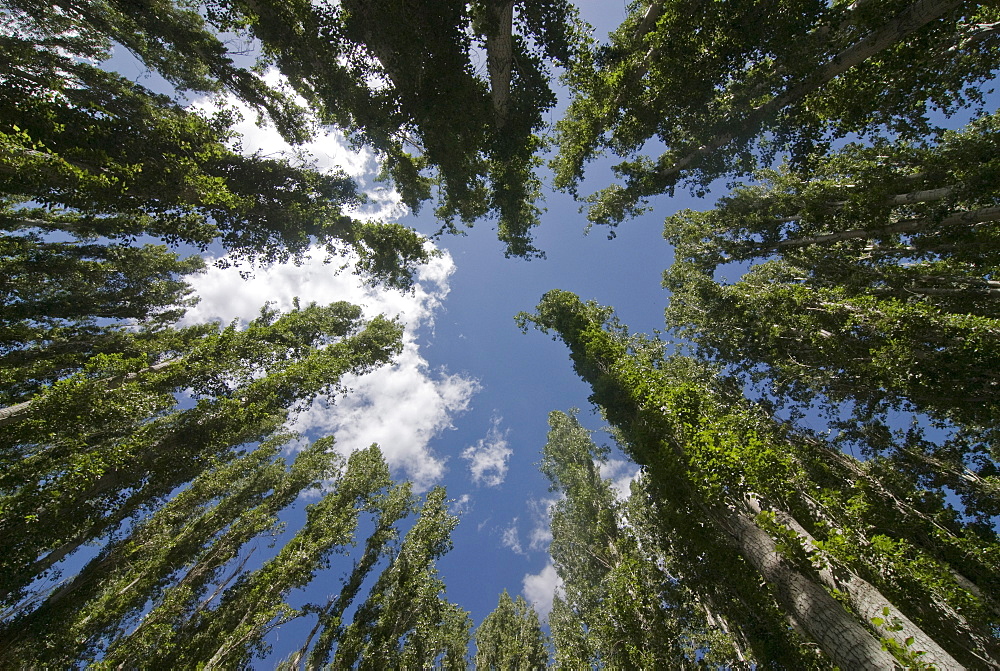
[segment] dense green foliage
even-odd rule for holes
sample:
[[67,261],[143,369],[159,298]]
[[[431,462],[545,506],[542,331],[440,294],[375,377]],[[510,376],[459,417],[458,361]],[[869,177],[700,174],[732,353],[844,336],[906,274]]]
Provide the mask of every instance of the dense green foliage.
[[[408,2],[350,2],[331,4],[300,2],[221,0],[193,3],[158,0],[138,3],[110,0],[100,2],[11,0],[5,4],[12,15],[29,26],[26,31],[53,59],[55,47],[68,46],[89,57],[99,57],[110,39],[123,45],[151,69],[182,89],[205,92],[227,91],[252,106],[294,142],[306,139],[316,123],[335,125],[379,152],[385,171],[412,209],[434,197],[443,231],[489,216],[497,220],[498,235],[510,255],[531,257],[542,254],[531,243],[531,228],[538,224],[540,183],[535,173],[544,113],[556,103],[547,60],[566,65],[581,42],[574,9],[566,0],[526,3],[489,1],[472,3]],[[239,67],[217,33],[227,33],[260,45],[255,68]],[[309,108],[300,108],[287,93],[264,84],[256,72],[274,67],[282,74],[293,91],[304,99]],[[476,71],[477,49],[487,51],[487,77]],[[80,32],[73,39],[64,37],[68,27]],[[404,252],[403,240],[395,239],[398,254]]]
[[501,594],[496,609],[487,616],[475,632],[476,652],[474,660],[476,669],[497,670],[536,671],[547,667],[549,659],[545,636],[540,627],[538,616],[532,607],[520,596],[513,600],[505,589]]
[[[606,463],[608,448],[598,448],[573,414],[554,412],[549,415],[550,430],[540,466],[555,490],[565,496],[552,509],[552,540],[550,552],[563,585],[561,595],[556,597],[550,618],[557,668],[653,668],[664,665],[677,669],[697,667],[699,657],[718,664],[742,659],[726,631],[709,626],[714,617],[707,603],[695,596],[690,584],[696,564],[684,572],[677,552],[661,542],[647,499],[644,480],[633,483],[633,493],[624,503],[617,498],[609,482],[600,477],[600,467]],[[717,571],[717,564],[703,568]]]
[[[521,315],[522,322],[553,333],[568,345],[578,374],[594,389],[591,399],[618,430],[624,450],[648,472],[649,505],[657,511],[657,523],[681,567],[696,567],[708,556],[711,568],[732,576],[759,576],[746,584],[731,578],[723,584],[683,573],[683,584],[709,604],[746,639],[752,657],[799,668],[809,664],[784,617],[819,644],[824,653],[842,668],[865,664],[881,668],[879,640],[890,636],[902,650],[915,644],[929,662],[942,666],[997,664],[996,594],[1000,546],[995,529],[967,522],[945,500],[944,490],[930,490],[880,457],[862,463],[815,436],[793,431],[744,397],[738,385],[702,363],[685,357],[665,357],[661,343],[626,334],[605,307],[584,303],[568,291],[547,293],[534,315]],[[902,624],[896,632],[878,632],[870,620],[885,608]],[[725,610],[725,603],[747,604],[766,599],[753,613]],[[796,596],[808,589],[813,606],[803,611]],[[828,595],[824,587],[840,592],[849,610]],[[769,586],[771,595],[760,594],[758,580]],[[853,641],[849,656],[842,647],[846,638]],[[735,599],[719,598],[720,590],[729,591]],[[769,611],[777,613],[770,623],[762,615]],[[840,627],[841,636],[825,637]]]
[[[565,118],[559,124],[560,155],[554,162],[557,186],[574,189],[582,178],[585,163],[607,149],[627,160],[614,168],[626,184],[610,186],[591,197],[590,221],[614,226],[641,210],[643,200],[685,182],[701,193],[716,177],[746,174],[779,152],[788,152],[797,166],[829,148],[831,141],[853,133],[875,138],[887,133],[919,139],[936,129],[928,113],[931,108],[949,113],[983,100],[983,83],[991,80],[998,64],[995,6],[957,0],[894,1],[862,3],[802,1],[702,3],[695,0],[669,0],[654,3],[632,2],[629,18],[611,36],[611,44],[597,48],[572,65],[566,80],[576,93]],[[665,150],[659,157],[645,156],[651,139]]]
[[[132,242],[140,235],[152,235],[171,243],[186,243],[203,249],[218,241],[230,254],[229,262],[245,260],[267,263],[299,257],[313,244],[325,245],[329,251],[354,251],[373,281],[408,287],[414,267],[428,258],[421,236],[396,224],[380,224],[355,220],[347,212],[364,200],[353,181],[341,174],[326,174],[280,159],[243,155],[228,148],[232,115],[224,111],[209,120],[116,74],[101,70],[83,59],[107,57],[106,35],[90,35],[93,26],[58,13],[57,21],[46,12],[30,15],[8,5],[4,18],[11,24],[2,37],[5,55],[0,101],[4,122],[0,127],[0,225],[6,234],[57,233],[87,240],[98,236]],[[83,34],[67,40],[66,30],[79,30]]]
[[[932,144],[879,143],[874,146],[851,145],[818,159],[808,171],[788,167],[761,173],[759,184],[738,188],[709,212],[684,211],[667,220],[665,235],[677,248],[675,264],[665,273],[665,284],[673,291],[666,318],[678,334],[693,341],[699,354],[725,364],[761,389],[774,405],[799,414],[814,404],[827,409],[844,442],[870,454],[883,454],[934,487],[948,486],[963,496],[967,513],[990,527],[990,518],[1000,512],[1000,443],[997,436],[997,362],[998,327],[995,288],[998,208],[996,170],[997,116],[988,115]],[[715,274],[728,262],[758,262],[736,283],[715,282]],[[901,410],[915,415],[914,426],[893,430],[890,419]],[[947,439],[929,439],[922,416],[949,432]]]

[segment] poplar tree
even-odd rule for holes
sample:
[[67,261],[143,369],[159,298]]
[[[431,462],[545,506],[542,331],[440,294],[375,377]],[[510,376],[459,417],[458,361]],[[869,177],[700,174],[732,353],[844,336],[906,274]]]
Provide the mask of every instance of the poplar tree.
[[[185,243],[203,250],[219,242],[229,254],[228,262],[253,261],[265,264],[300,257],[312,245],[324,246],[331,253],[355,252],[361,269],[373,281],[408,288],[415,267],[429,258],[422,237],[400,225],[358,221],[349,213],[365,200],[353,180],[341,173],[326,174],[286,159],[244,156],[229,147],[234,116],[226,110],[209,119],[118,75],[102,70],[85,60],[107,57],[109,35],[97,31],[74,13],[42,12],[36,15],[7,4],[5,18],[13,28],[2,38],[7,56],[2,67],[0,149],[0,231],[16,236],[57,233],[85,240],[101,237],[130,242],[143,235],[155,236],[170,244]],[[70,39],[60,30],[79,33]]]
[[[231,458],[242,447],[267,438],[283,425],[292,406],[334,391],[343,374],[366,372],[390,359],[400,348],[401,328],[382,318],[360,325],[360,309],[342,302],[323,309],[312,305],[281,316],[267,308],[245,331],[233,326],[205,336],[187,351],[158,352],[171,363],[154,369],[147,360],[125,359],[120,355],[94,358],[81,373],[57,381],[32,399],[2,435],[6,466],[2,480],[4,594],[12,599],[39,574],[85,543],[108,536],[126,520],[156,504],[214,462]],[[177,395],[187,389],[194,407],[180,408]],[[132,377],[109,389],[108,379]]]
[[[624,184],[614,184],[587,198],[590,221],[613,226],[643,210],[646,199],[684,183],[701,195],[717,177],[746,174],[784,151],[798,164],[827,149],[832,141],[852,133],[873,137],[920,138],[936,130],[928,109],[952,113],[964,107],[981,107],[984,83],[990,81],[997,66],[997,11],[993,6],[958,0],[894,0],[890,2],[826,2],[797,0],[768,2],[705,3],[692,0],[632,2],[627,19],[610,37],[610,44],[592,48],[572,64],[566,79],[575,94],[564,119],[558,123],[560,154],[553,163],[557,185],[575,192],[587,162],[606,150],[625,159],[614,169]],[[646,155],[652,140],[664,146],[661,155]]]
[[[540,181],[535,174],[545,114],[555,103],[548,62],[566,65],[577,49],[580,31],[573,6],[565,0],[526,3],[513,0],[491,0],[466,4],[362,2],[322,5],[300,2],[213,0],[192,4],[165,0],[37,3],[32,0],[10,0],[7,5],[18,18],[33,17],[51,43],[63,39],[60,30],[75,29],[81,39],[117,42],[181,90],[232,93],[264,115],[292,142],[306,140],[317,123],[337,126],[378,153],[387,177],[391,178],[408,206],[417,210],[423,202],[434,199],[443,230],[456,231],[487,215],[498,220],[497,233],[509,256],[541,256],[531,239],[531,228],[538,224]],[[218,34],[227,32],[261,46],[254,68],[241,66]],[[297,107],[286,92],[264,84],[255,71],[273,67],[282,74],[293,91],[305,99],[308,109]],[[485,73],[477,67],[477,48],[486,53]]]
[[536,610],[520,596],[513,600],[504,589],[499,598],[497,607],[484,619],[475,632],[476,652],[474,660],[476,669],[514,671],[533,671],[547,668],[549,659],[545,633],[542,632]]
[[[168,328],[196,301],[184,277],[200,271],[205,265],[200,256],[181,259],[161,245],[133,246],[80,241],[56,242],[37,232],[23,235],[0,236],[0,351],[0,399],[13,406],[63,377],[79,372],[93,356],[118,354],[132,358],[166,345],[158,341],[197,336],[205,327],[183,330]],[[0,410],[0,424],[13,412],[10,407]]]
[[387,667],[465,669],[470,626],[468,613],[444,598],[444,583],[437,577],[436,560],[451,548],[450,533],[459,520],[448,512],[445,489],[437,487],[427,495],[417,522],[406,534],[398,550],[372,587],[366,600],[360,604],[352,622],[344,629],[332,657],[332,667],[339,668],[377,669]]
[[[384,0],[351,0],[338,4],[229,0],[207,0],[206,13],[218,29],[242,29],[262,43],[262,63],[277,68],[326,123],[334,124],[377,151],[405,203],[414,209],[433,197],[443,230],[456,231],[482,217],[496,218],[498,238],[505,244],[507,255],[530,257],[542,254],[532,243],[531,230],[539,221],[540,180],[535,174],[545,113],[556,104],[548,62],[564,65],[574,56],[580,37],[574,7],[565,0],[534,1],[500,0],[454,3],[420,0],[402,5]],[[486,55],[485,73],[476,63],[477,48]]]
[[719,618],[695,596],[697,591],[713,586],[716,593],[725,592],[727,581],[718,580],[718,564],[704,565],[661,542],[643,479],[636,481],[626,501],[619,501],[609,482],[601,477],[600,469],[607,461],[608,447],[598,447],[573,413],[552,412],[549,416],[549,432],[540,468],[550,481],[552,489],[563,496],[551,509],[551,554],[561,585],[550,619],[557,668],[697,668],[700,660],[728,663],[746,661],[723,627],[712,623]]
[[[684,211],[667,219],[664,236],[677,247],[676,261],[663,278],[672,293],[665,317],[677,335],[691,340],[700,355],[719,362],[758,387],[775,405],[797,414],[826,403],[845,442],[856,445],[869,454],[885,454],[934,485],[951,487],[964,498],[967,513],[986,522],[1000,510],[997,470],[999,459],[996,419],[998,382],[995,378],[998,327],[994,277],[998,269],[996,152],[999,136],[997,115],[987,115],[931,144],[877,142],[872,146],[853,145],[817,159],[809,171],[784,167],[760,173],[760,183],[739,187],[708,212]],[[716,281],[716,275],[730,262],[754,264],[738,282]],[[889,417],[901,411],[914,416],[913,427],[892,430]],[[932,441],[923,429],[931,421],[952,435]]]
[[[521,315],[521,322],[555,334],[569,346],[575,369],[593,389],[592,399],[620,433],[625,451],[647,470],[658,515],[676,548],[700,548],[707,562],[726,567],[730,575],[755,575],[768,589],[768,599],[835,664],[842,668],[893,668],[898,663],[932,663],[939,668],[992,665],[998,659],[993,598],[998,544],[996,534],[969,525],[937,495],[883,470],[881,461],[861,464],[816,437],[793,432],[743,397],[739,385],[691,359],[665,356],[661,343],[627,335],[607,308],[583,302],[569,292],[553,291],[545,295],[535,315]],[[776,658],[753,648],[760,642],[748,640],[754,656],[772,663]],[[845,603],[833,598],[829,590],[838,592]]]

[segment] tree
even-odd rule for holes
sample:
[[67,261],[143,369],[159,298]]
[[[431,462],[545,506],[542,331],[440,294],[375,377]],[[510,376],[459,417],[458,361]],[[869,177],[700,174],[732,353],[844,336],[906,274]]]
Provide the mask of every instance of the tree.
[[[539,180],[534,174],[544,112],[555,104],[545,60],[565,64],[573,55],[577,42],[574,9],[564,0],[530,3],[501,0],[444,6],[434,2],[410,3],[404,8],[389,2],[347,2],[335,7],[301,3],[251,2],[208,2],[208,9],[220,28],[244,27],[263,45],[265,63],[278,67],[295,90],[317,109],[323,122],[336,124],[379,152],[405,203],[415,209],[432,195],[433,186],[439,190],[437,214],[443,223],[442,230],[458,231],[456,221],[469,225],[486,215],[498,218],[497,233],[510,255],[531,257],[541,253],[531,243],[530,229],[538,223]],[[487,51],[487,78],[477,75],[472,52],[475,45]]]
[[[87,360],[101,353],[138,357],[146,348],[155,348],[158,338],[187,337],[168,328],[196,301],[182,276],[200,271],[205,265],[199,256],[182,260],[162,246],[131,247],[126,245],[50,241],[37,232],[18,236],[10,235],[0,238],[0,299],[4,306],[0,319],[0,367],[4,401],[11,403],[29,397],[63,377],[81,371]],[[10,418],[15,409],[9,407],[0,412]],[[192,337],[203,327],[187,331]]]
[[[133,342],[153,346],[135,353],[79,354],[65,369],[70,374],[38,383],[36,393],[6,414],[2,450],[6,467],[0,487],[0,507],[4,511],[3,655],[18,664],[65,666],[98,659],[108,668],[153,656],[171,665],[217,667],[243,663],[266,651],[265,634],[295,618],[315,614],[319,622],[303,649],[314,669],[349,635],[372,625],[341,622],[367,575],[393,547],[399,522],[415,509],[409,485],[393,485],[377,447],[351,455],[345,471],[328,438],[314,442],[289,465],[278,453],[298,438],[282,430],[291,410],[336,389],[344,373],[361,374],[389,360],[401,348],[401,327],[381,317],[362,323],[359,308],[345,303],[300,307],[282,315],[267,306],[246,328],[195,327],[178,333],[159,322],[162,310],[182,315],[187,285],[171,273],[177,258],[148,248],[139,251],[169,269],[151,268],[89,305],[81,303],[76,316],[88,324],[100,301],[123,306],[131,293],[150,304],[136,306],[158,330],[152,337],[138,330]],[[378,616],[369,644],[384,649],[386,636],[406,635],[399,653],[402,665],[439,660],[448,668],[464,668],[469,626],[467,614],[438,596],[444,585],[434,577],[433,560],[448,550],[455,519],[446,513],[444,490],[434,491],[379,583],[380,594],[358,612],[363,614],[392,597],[397,605]],[[344,587],[326,606],[290,607],[286,596],[329,566],[330,553],[354,543],[358,515],[366,511],[376,517],[375,529]],[[258,569],[245,570],[255,550],[247,546],[281,528],[278,514],[323,480],[332,482],[330,493],[307,509],[307,523]],[[126,271],[112,263],[83,266],[85,248],[53,246],[70,262],[50,268],[69,277],[86,269],[111,278]],[[102,549],[76,573],[56,584],[64,562],[86,544],[98,544]],[[32,287],[26,276],[11,282],[23,292]],[[75,315],[53,308],[50,321]],[[82,298],[90,291],[85,282],[76,289]]]
[[[795,163],[807,162],[810,155],[824,151],[832,140],[854,133],[876,138],[886,133],[912,139],[927,135],[934,127],[927,114],[930,107],[950,114],[965,106],[982,104],[982,92],[974,87],[991,79],[996,66],[996,9],[958,0],[903,0],[888,3],[750,2],[715,4],[672,0],[668,2],[633,3],[629,17],[611,37],[611,44],[592,51],[571,66],[568,81],[575,95],[565,118],[558,124],[560,153],[554,164],[557,185],[574,190],[581,179],[585,162],[607,149],[627,160],[615,168],[625,185],[613,185],[588,198],[590,221],[613,226],[642,210],[643,200],[686,182],[701,194],[716,177],[747,174],[761,162],[767,166],[777,151],[789,151]],[[642,154],[649,140],[661,142],[666,151],[653,159]]]
[[[414,509],[408,484],[393,484],[377,446],[352,454],[346,462],[330,449],[333,440],[323,438],[299,453],[289,471],[276,453],[288,435],[270,440],[245,455],[199,475],[192,484],[121,539],[110,544],[67,583],[52,591],[39,606],[5,623],[4,658],[22,664],[70,665],[99,658],[103,667],[120,668],[137,660],[155,659],[173,666],[233,667],[246,665],[254,656],[267,652],[264,635],[290,621],[317,612],[313,604],[298,609],[286,603],[290,591],[309,583],[330,565],[330,557],[355,542],[359,515],[368,511],[379,520],[376,533],[368,539],[366,547],[379,547],[396,535],[396,524]],[[259,546],[246,549],[257,539],[277,533],[280,523],[277,515],[305,489],[318,487],[320,478],[327,481],[328,493],[318,502],[308,505],[306,525],[285,542],[276,555],[254,571],[245,568]],[[448,641],[449,660],[462,662],[468,637],[468,624],[459,618],[458,638]],[[345,629],[321,618],[318,627],[327,645],[337,645]],[[339,596],[346,607],[360,585],[348,580]],[[439,631],[431,635],[444,639],[446,634]]]
[[[845,439],[856,441],[869,453],[895,453],[898,464],[921,465],[925,474],[958,491],[968,503],[967,514],[988,518],[1000,510],[996,478],[999,456],[996,433],[997,381],[993,377],[998,326],[992,276],[997,272],[995,158],[998,131],[996,115],[988,115],[932,144],[877,143],[873,146],[852,145],[816,160],[812,170],[783,169],[761,173],[761,184],[738,188],[711,212],[684,211],[666,220],[665,237],[677,246],[676,263],[665,274],[665,284],[673,292],[666,315],[675,333],[693,341],[701,355],[724,364],[759,387],[777,405],[799,413],[811,405],[832,402],[833,414],[841,414],[846,403],[851,419],[835,421]],[[893,437],[888,416],[903,410],[952,430],[954,436],[939,442],[925,440],[919,424]],[[715,282],[715,275],[722,263],[759,261],[736,283]]]
[[[991,570],[979,574],[979,585],[962,574],[964,561],[952,565],[947,548],[976,548],[964,556],[974,563],[996,561],[997,536],[963,524],[942,498],[920,493],[866,465],[862,465],[816,438],[793,433],[743,397],[739,385],[689,358],[664,356],[662,345],[644,338],[627,336],[606,307],[583,303],[569,292],[552,291],[545,295],[535,315],[522,315],[520,321],[554,333],[569,345],[575,369],[594,391],[591,398],[620,432],[626,451],[647,470],[661,522],[671,533],[676,547],[703,547],[706,560],[726,566],[743,565],[731,575],[755,573],[768,588],[773,603],[839,667],[893,668],[897,659],[920,658],[941,668],[994,664],[998,653],[990,601]],[[840,592],[851,610],[830,596],[828,589]]]
[[709,631],[708,610],[695,599],[692,585],[698,573],[705,574],[698,561],[686,568],[679,560],[682,554],[672,550],[658,538],[642,480],[634,484],[632,496],[619,503],[608,481],[601,478],[599,470],[607,461],[608,449],[595,445],[589,432],[580,425],[574,413],[551,412],[549,416],[550,429],[540,468],[551,482],[553,490],[564,496],[551,509],[552,542],[549,550],[562,584],[561,595],[554,604],[550,621],[558,668],[613,668],[696,667],[711,645],[711,657],[718,663],[734,662],[740,654],[723,630]]
[[[331,440],[318,441],[301,452],[288,471],[278,452],[291,437],[285,434],[263,442],[259,447],[199,473],[190,486],[136,525],[130,533],[111,542],[73,577],[49,592],[34,610],[26,609],[7,623],[6,659],[20,658],[23,663],[69,664],[82,657],[89,657],[111,638],[128,637],[113,643],[104,660],[111,661],[123,646],[135,660],[148,658],[154,652],[165,657],[173,646],[163,637],[163,630],[173,631],[166,614],[176,609],[179,591],[194,601],[189,607],[198,612],[205,606],[199,602],[228,563],[239,557],[247,543],[265,533],[273,533],[279,523],[276,515],[293,502],[304,489],[315,487],[320,478],[340,478],[343,464],[330,449]],[[150,600],[163,601],[141,619],[135,632],[127,633],[137,614]],[[134,642],[158,634],[157,645]],[[53,632],[52,622],[61,623]]]
[[[565,0],[530,3],[500,0],[443,6],[436,2],[410,3],[403,8],[386,2],[348,2],[332,7],[299,2],[209,0],[194,7],[165,0],[131,3],[114,0],[91,4],[65,0],[44,6],[31,0],[11,0],[12,11],[58,30],[77,25],[82,36],[119,42],[151,68],[182,89],[231,92],[271,119],[291,142],[308,137],[310,121],[336,125],[375,149],[384,161],[385,173],[394,180],[406,204],[415,209],[437,190],[438,214],[446,231],[488,215],[498,218],[498,234],[509,255],[529,257],[542,254],[531,244],[531,228],[538,224],[540,183],[535,174],[544,112],[556,104],[546,60],[565,65],[575,52],[579,31],[572,6]],[[265,85],[253,71],[239,66],[216,34],[229,32],[258,43],[261,48],[256,69],[275,67],[308,103],[308,113],[296,106],[280,91]],[[474,46],[487,51],[486,77],[477,73]]]
[[[172,365],[153,370],[146,359],[126,359],[119,355],[94,357],[79,374],[57,381],[31,400],[30,406],[4,434],[1,451],[6,467],[2,481],[4,520],[4,594],[14,596],[41,572],[84,543],[105,537],[130,517],[159,502],[215,460],[230,458],[241,447],[264,439],[282,426],[291,406],[335,390],[341,375],[368,371],[400,351],[401,328],[380,317],[361,327],[359,308],[342,302],[323,309],[312,305],[281,316],[269,308],[243,332],[232,326],[202,338],[187,351],[157,352],[156,356],[175,360]],[[179,410],[177,394],[187,389],[194,406]],[[135,377],[110,390],[106,380],[127,373]]]
[[514,601],[505,589],[500,596],[497,607],[487,616],[476,630],[475,637],[477,650],[474,660],[476,669],[510,671],[530,671],[548,668],[549,655],[546,645],[546,637],[541,629],[537,613],[520,595]]
[[450,533],[459,520],[447,512],[444,488],[437,487],[428,494],[417,522],[405,536],[399,550],[373,586],[366,601],[359,606],[352,623],[345,628],[333,656],[333,668],[429,668],[464,669],[471,624],[468,613],[443,598],[444,584],[437,576],[435,560],[451,549]]
[[[413,269],[429,257],[423,237],[398,225],[356,221],[346,212],[364,201],[354,182],[342,174],[324,174],[288,160],[241,155],[228,147],[233,117],[224,111],[209,120],[114,74],[102,70],[80,59],[100,57],[106,49],[100,35],[66,41],[55,30],[72,30],[62,21],[52,24],[12,9],[9,18],[20,30],[5,38],[4,84],[0,88],[0,106],[7,121],[0,129],[0,225],[6,232],[58,232],[86,240],[97,236],[130,241],[141,235],[154,235],[169,243],[188,243],[203,250],[216,240],[230,252],[230,262],[245,260],[267,263],[300,257],[313,244],[323,245],[332,253],[354,252],[372,281],[409,288]],[[87,25],[78,27],[88,37]]]
[[[443,223],[442,230],[458,231],[456,221],[468,225],[482,216],[496,217],[498,234],[509,255],[530,257],[541,254],[531,243],[530,229],[537,224],[540,183],[534,172],[544,113],[555,104],[546,60],[565,65],[573,56],[578,40],[574,9],[566,0],[533,3],[508,0],[444,4],[430,0],[408,3],[348,1],[336,6],[294,2],[215,0],[206,3],[208,15],[219,29],[242,28],[262,43],[264,64],[275,66],[318,113],[321,120],[344,129],[379,152],[405,203],[415,209],[438,189],[436,213]],[[477,74],[473,47],[481,47],[487,54],[487,77]]]
[[85,44],[86,56],[97,59],[107,58],[107,47],[113,42],[124,47],[149,68],[182,91],[205,93],[231,92],[275,124],[279,131],[291,142],[304,141],[311,133],[308,111],[295,103],[287,93],[268,85],[255,72],[236,63],[240,54],[231,52],[230,43],[224,41],[193,3],[177,3],[170,0],[143,0],[139,3],[116,0],[39,2],[35,0],[6,0],[4,6],[11,16],[41,32],[34,35],[36,44],[49,48],[70,46],[70,52]]

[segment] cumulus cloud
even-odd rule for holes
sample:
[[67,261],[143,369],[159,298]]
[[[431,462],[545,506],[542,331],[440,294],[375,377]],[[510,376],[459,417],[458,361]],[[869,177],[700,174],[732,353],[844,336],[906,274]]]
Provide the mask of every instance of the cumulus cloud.
[[419,492],[425,490],[441,479],[445,471],[445,460],[434,453],[429,446],[430,440],[452,426],[452,418],[467,409],[472,396],[480,388],[475,380],[443,371],[431,371],[413,343],[408,343],[394,366],[381,368],[362,376],[345,376],[344,382],[351,391],[332,405],[326,402],[314,403],[296,418],[292,428],[299,431],[335,434],[337,450],[348,453],[377,442],[390,467],[403,470]]
[[494,417],[490,428],[487,433],[486,437],[477,441],[476,445],[466,448],[462,453],[462,458],[469,461],[469,469],[473,482],[479,485],[484,484],[490,487],[498,486],[504,481],[508,468],[508,461],[513,451],[509,446],[507,438],[509,431],[499,429],[502,418]]
[[[205,97],[194,102],[190,108],[209,116],[223,106],[238,112],[240,119],[232,128],[238,134],[234,143],[242,153],[305,160],[313,167],[324,172],[342,172],[356,179],[369,201],[353,214],[360,217],[383,220],[396,219],[408,213],[408,209],[402,203],[400,195],[392,188],[374,179],[379,169],[376,156],[370,149],[353,147],[339,128],[321,127],[313,141],[294,147],[286,143],[276,129],[270,123],[258,123],[258,113],[231,94],[223,96]],[[272,68],[262,77],[267,84],[291,93],[285,79],[277,70]],[[303,98],[294,96],[300,105],[306,105]]]
[[[297,297],[303,305],[313,302],[323,305],[342,300],[361,306],[366,319],[380,314],[399,318],[404,325],[403,350],[392,366],[385,366],[363,376],[347,376],[341,381],[352,391],[339,399],[319,399],[296,415],[292,428],[310,435],[334,433],[338,450],[347,453],[378,442],[389,466],[412,480],[418,492],[431,486],[445,474],[445,460],[428,447],[434,437],[452,427],[452,418],[466,410],[479,387],[477,380],[442,369],[432,370],[420,353],[416,334],[419,329],[429,329],[449,290],[449,280],[456,267],[450,255],[444,253],[418,269],[413,292],[371,288],[353,272],[356,256],[329,258],[324,250],[312,249],[299,263],[289,262],[255,270],[249,279],[241,276],[239,267],[222,268],[210,265],[207,271],[188,279],[201,299],[181,323],[248,321],[257,316],[264,301],[270,301],[281,311],[289,310]],[[398,193],[375,180],[378,168],[376,157],[370,150],[351,147],[341,132],[324,128],[313,142],[294,148],[285,143],[272,126],[255,124],[257,114],[232,96],[198,101],[191,106],[208,115],[225,105],[238,111],[244,119],[235,125],[240,152],[300,159],[323,171],[343,171],[357,180],[370,201],[352,215],[382,221],[406,214]],[[281,86],[280,76],[273,70],[264,77],[269,84]]]
[[[333,264],[324,263],[325,252],[313,249],[299,265],[289,262],[256,271],[252,277],[244,279],[237,268],[210,267],[207,271],[190,279],[201,300],[184,318],[185,324],[213,320],[248,322],[258,314],[263,300],[271,300],[280,311],[290,309],[296,296],[303,305],[313,301],[322,305],[343,299],[362,307],[366,319],[381,314],[400,318],[404,325],[403,350],[394,363],[362,376],[347,376],[341,381],[352,391],[337,400],[319,399],[296,416],[293,428],[298,431],[337,435],[337,449],[346,453],[378,442],[391,468],[404,472],[420,491],[439,481],[445,471],[445,461],[428,447],[432,438],[452,427],[452,418],[467,409],[480,384],[474,379],[440,369],[434,371],[420,354],[415,331],[423,327],[432,327],[435,311],[439,309],[449,290],[449,279],[455,268],[451,257],[445,253],[419,269],[413,292],[371,288],[352,272],[349,258]],[[347,264],[343,272],[337,272],[338,265]]]
[[563,496],[539,499],[532,499],[529,503],[534,524],[529,536],[529,550],[545,550],[552,540],[551,523],[551,509]]
[[562,581],[558,576],[551,559],[544,568],[537,574],[526,574],[522,581],[523,593],[527,601],[532,604],[542,619],[547,619],[551,611],[554,594],[562,585]]

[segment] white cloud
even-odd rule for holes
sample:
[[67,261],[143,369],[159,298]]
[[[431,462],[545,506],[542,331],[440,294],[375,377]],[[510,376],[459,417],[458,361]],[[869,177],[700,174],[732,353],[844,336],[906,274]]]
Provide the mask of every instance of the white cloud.
[[[238,112],[241,119],[234,124],[240,151],[245,154],[258,153],[267,157],[305,158],[316,169],[326,172],[342,171],[357,180],[361,189],[369,196],[369,202],[353,213],[359,217],[383,220],[398,219],[409,212],[402,203],[398,192],[384,184],[375,182],[378,166],[375,154],[369,148],[353,148],[342,131],[332,127],[321,127],[313,141],[294,147],[285,142],[278,131],[269,123],[259,124],[257,113],[245,103],[229,94],[221,97],[208,97],[197,100],[189,107],[203,114],[211,115],[223,105]],[[285,79],[277,70],[272,68],[262,77],[269,86],[280,88],[291,93]],[[306,105],[303,98],[294,96],[300,105]]]
[[510,524],[502,533],[501,540],[501,544],[505,547],[520,555],[527,555],[521,544],[517,527],[518,518],[515,517]]
[[500,485],[504,481],[508,468],[508,461],[513,451],[508,445],[507,436],[509,431],[500,429],[501,418],[495,416],[485,438],[478,440],[475,446],[468,447],[462,453],[462,458],[468,460],[470,473],[474,483],[492,487]]
[[542,619],[547,619],[551,611],[554,594],[562,585],[562,581],[558,576],[551,559],[544,568],[538,574],[526,574],[523,579],[523,593],[525,597],[535,608]]
[[551,507],[564,497],[560,496],[550,498],[532,499],[529,503],[532,513],[534,525],[529,535],[529,550],[545,550],[552,539],[551,524]]
[[316,403],[298,415],[293,425],[294,430],[335,434],[338,451],[348,453],[378,442],[390,468],[403,470],[419,492],[441,479],[445,471],[445,459],[438,457],[429,447],[430,440],[452,426],[452,417],[467,409],[472,396],[480,388],[475,380],[458,375],[450,375],[441,370],[433,374],[413,343],[409,341],[394,366],[381,368],[362,376],[345,376],[344,381],[351,390],[334,404]]
[[463,495],[451,501],[450,512],[453,515],[460,516],[468,512],[471,508],[471,498],[469,494],[463,494]]
[[256,316],[263,302],[270,299],[280,311],[290,309],[295,296],[305,305],[312,301],[322,305],[343,299],[361,306],[366,319],[381,314],[400,317],[405,326],[403,350],[394,363],[362,376],[347,376],[341,381],[352,391],[332,404],[320,398],[296,417],[293,428],[301,432],[334,433],[338,450],[347,453],[378,442],[391,468],[403,471],[419,491],[427,488],[444,476],[446,462],[429,448],[430,440],[452,426],[453,416],[466,410],[479,385],[475,379],[441,370],[433,371],[419,352],[415,331],[421,327],[432,327],[435,313],[447,295],[454,263],[447,253],[419,269],[415,287],[411,293],[367,287],[348,265],[341,273],[336,268],[346,262],[324,264],[324,251],[313,250],[299,266],[291,262],[256,271],[250,279],[242,279],[238,268],[210,268],[190,281],[202,301],[187,313],[184,324],[214,320],[247,322]]
[[638,466],[632,462],[624,460],[610,459],[608,461],[600,465],[600,476],[604,479],[611,480],[611,486],[618,500],[624,500],[631,494],[631,483],[637,479],[640,471]]
[[[196,323],[218,319],[227,323],[235,319],[245,323],[257,316],[264,301],[272,301],[279,310],[289,310],[296,296],[303,305],[313,302],[323,305],[342,300],[361,306],[366,319],[381,314],[398,318],[404,323],[403,350],[392,366],[385,366],[363,376],[345,376],[342,382],[352,391],[338,400],[319,399],[297,416],[292,428],[302,432],[335,434],[339,451],[346,453],[378,442],[390,467],[407,475],[421,491],[442,478],[446,460],[429,449],[430,440],[452,426],[452,418],[467,409],[472,396],[480,389],[476,380],[440,369],[433,372],[419,351],[415,333],[421,327],[433,328],[434,315],[449,292],[449,280],[456,267],[449,254],[440,255],[418,269],[414,289],[411,293],[367,287],[353,272],[354,256],[328,259],[325,251],[313,248],[298,265],[290,262],[255,270],[249,279],[241,278],[238,266],[224,269],[211,265],[206,272],[189,279],[202,301],[189,311],[182,323]],[[240,134],[239,147],[243,153],[302,158],[321,170],[341,170],[355,178],[369,197],[369,203],[352,215],[384,221],[407,213],[397,192],[374,180],[379,165],[371,150],[352,148],[340,131],[323,129],[313,142],[294,148],[285,143],[272,126],[255,124],[257,114],[231,96],[221,99],[204,99],[191,106],[209,115],[223,105],[236,109],[244,117],[234,128]],[[264,76],[270,85],[281,85],[281,76],[272,70]]]

